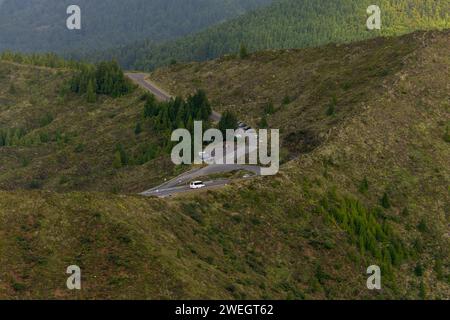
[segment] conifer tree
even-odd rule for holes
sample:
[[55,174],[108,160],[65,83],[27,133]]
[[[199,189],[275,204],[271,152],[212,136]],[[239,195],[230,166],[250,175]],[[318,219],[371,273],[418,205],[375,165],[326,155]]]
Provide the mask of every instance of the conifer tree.
[[114,155],[113,166],[116,169],[118,169],[122,167],[122,162],[121,155],[119,151],[116,151]]
[[267,129],[268,127],[268,123],[266,115],[263,115],[263,116],[260,122],[259,127],[263,129]]
[[249,57],[246,45],[242,42],[240,45],[239,55],[241,59],[245,59]]
[[136,135],[139,135],[142,131],[142,129],[141,122],[137,122],[136,126],[134,131]]
[[92,79],[88,82],[87,89],[86,98],[88,103],[92,103],[96,102],[96,95],[94,82]]
[[221,130],[223,134],[225,134],[227,129],[236,129],[237,127],[237,117],[232,112],[228,111],[227,111],[223,114],[218,126],[219,126],[219,130]]

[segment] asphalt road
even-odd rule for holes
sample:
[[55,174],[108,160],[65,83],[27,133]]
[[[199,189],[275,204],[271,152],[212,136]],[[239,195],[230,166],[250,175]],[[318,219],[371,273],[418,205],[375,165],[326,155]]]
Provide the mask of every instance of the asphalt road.
[[[156,98],[161,101],[167,101],[173,97],[167,93],[156,85],[146,78],[148,74],[142,73],[125,73],[125,75],[138,85],[155,95]],[[221,120],[222,116],[220,113],[213,111],[211,115],[210,119],[215,122],[219,122]]]
[[193,192],[215,188],[219,187],[223,187],[231,182],[230,180],[216,180],[212,181],[208,181],[204,182],[205,187],[201,189],[190,189],[189,185],[184,185],[168,188],[158,188],[152,191],[143,193],[140,195],[149,196],[154,196],[162,198],[168,197],[183,193]]
[[[261,171],[260,167],[251,165],[219,164],[212,164],[205,167],[197,169],[194,169],[164,183],[159,186],[143,192],[139,195],[147,196],[168,197],[181,193],[190,192],[224,186],[230,183],[230,180],[226,180],[226,179],[204,182],[205,188],[193,190],[189,187],[190,182],[199,177],[203,177],[214,174],[227,173],[234,171],[244,170],[251,172],[256,176],[260,175]],[[140,86],[155,95],[156,98],[161,101],[166,101],[173,98],[146,78],[147,74],[141,73],[126,73],[125,75]],[[214,111],[211,116],[211,121],[220,121],[222,115]],[[235,156],[229,155],[225,155],[226,162]],[[249,150],[250,153],[255,151],[253,150]]]
[[154,94],[157,99],[161,101],[167,101],[171,99],[171,96],[147,79],[146,80],[147,74],[141,73],[125,73],[125,75],[131,79],[135,83],[151,92],[153,94]]
[[[203,177],[214,174],[227,173],[234,171],[244,170],[251,172],[256,176],[260,175],[260,167],[247,165],[210,165],[199,169],[195,169],[182,174],[175,178],[147,191],[142,192],[141,195],[148,196],[166,196],[172,192],[175,193],[194,191],[189,188],[189,183],[199,177]],[[205,182],[206,188],[222,186],[229,184],[231,180],[224,179],[222,180],[211,181]]]

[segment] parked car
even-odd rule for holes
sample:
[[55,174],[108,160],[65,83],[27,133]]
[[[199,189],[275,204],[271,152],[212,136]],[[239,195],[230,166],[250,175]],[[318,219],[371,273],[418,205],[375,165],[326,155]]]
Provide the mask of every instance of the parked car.
[[251,128],[247,130],[246,131],[247,134],[251,134],[256,138],[258,138],[258,135],[256,130],[252,128]]
[[242,128],[238,128],[236,131],[235,136],[237,139],[241,139],[243,136],[243,135],[245,132]]
[[200,189],[206,187],[206,185],[201,181],[195,181],[190,183],[190,189]]
[[205,152],[199,152],[199,158],[204,161],[209,161],[207,160],[211,159],[211,156]]

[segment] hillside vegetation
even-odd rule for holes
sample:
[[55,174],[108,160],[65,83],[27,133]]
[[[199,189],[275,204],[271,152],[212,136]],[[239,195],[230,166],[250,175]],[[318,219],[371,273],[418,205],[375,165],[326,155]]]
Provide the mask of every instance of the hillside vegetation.
[[[100,64],[97,69],[87,66],[82,66],[83,72],[79,74],[78,67],[53,68],[16,63],[6,60],[0,60],[0,185],[2,189],[46,189],[56,191],[83,190],[117,192],[140,192],[161,183],[165,178],[178,174],[184,168],[175,168],[167,155],[171,148],[168,142],[170,135],[156,134],[152,123],[144,116],[144,108],[149,97],[141,90],[136,90],[123,96],[130,84],[123,77],[115,64]],[[45,64],[54,60],[22,58],[23,61]]]
[[[146,39],[147,43],[157,43],[192,33],[214,24],[219,23],[270,2],[270,0],[131,0],[124,1],[114,0],[91,1],[85,0],[72,1],[66,0],[2,0],[0,4],[0,51],[7,49],[19,51],[55,51],[59,52],[77,49],[82,51],[99,50],[120,45],[133,43],[134,41]],[[82,29],[78,31],[69,31],[66,27],[66,12],[68,5],[77,4],[81,9]]]
[[[181,39],[157,45],[150,43],[138,43],[99,55],[109,57],[113,56],[119,59],[123,65],[130,68],[151,70],[155,67],[172,63],[176,61],[200,61],[219,57],[225,54],[237,54],[241,44],[245,44],[248,51],[257,51],[263,49],[295,48],[312,47],[329,43],[343,43],[375,37],[382,35],[399,35],[417,30],[431,29],[436,28],[441,29],[450,27],[450,1],[420,0],[380,0],[375,3],[371,0],[275,0],[272,5],[257,9],[233,20],[209,28],[196,34],[185,37]],[[381,8],[382,18],[382,30],[367,31],[366,22],[368,16],[366,12],[367,8],[376,3]]]
[[[128,298],[345,299],[448,299],[450,295],[450,242],[448,230],[450,215],[450,146],[447,138],[450,121],[450,57],[450,31],[438,32],[418,32],[398,38],[380,38],[355,44],[312,49],[257,53],[245,59],[224,59],[202,64],[191,64],[158,71],[152,75],[176,93],[187,94],[201,86],[212,97],[212,109],[234,110],[249,123],[257,122],[264,109],[271,128],[282,127],[284,143],[293,160],[286,162],[277,176],[233,183],[225,188],[166,200],[100,193],[73,192],[62,194],[45,191],[10,190],[0,192],[0,263],[10,267],[0,269],[0,298]],[[93,111],[79,100],[93,120],[80,131],[95,132],[93,127],[100,128],[99,137],[128,132],[135,120],[133,103],[138,96],[98,101]],[[2,63],[3,73],[14,80],[26,102],[24,84],[39,76],[41,90],[32,92],[53,108],[66,108],[53,101],[60,73],[66,72]],[[2,102],[2,125],[14,123],[20,127],[30,103],[11,103],[8,110]],[[74,263],[83,269],[83,290],[75,292],[65,290],[66,268]],[[366,287],[366,268],[374,264],[381,266],[383,291],[369,291]],[[13,164],[20,148],[0,149],[3,157]],[[319,142],[311,145],[300,132],[306,127]],[[41,150],[53,155],[55,148],[36,148],[33,152]],[[2,101],[12,101],[13,96],[2,92]],[[67,107],[76,108],[77,101],[75,96]],[[111,108],[116,112],[115,118],[106,117]],[[266,107],[270,96],[274,107]],[[309,147],[296,150],[295,145]],[[240,105],[248,97],[248,105]],[[87,152],[80,159],[91,157]]]

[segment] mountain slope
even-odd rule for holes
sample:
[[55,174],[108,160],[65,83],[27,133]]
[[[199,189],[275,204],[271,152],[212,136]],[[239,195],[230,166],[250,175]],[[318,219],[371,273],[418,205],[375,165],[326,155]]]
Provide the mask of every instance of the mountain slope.
[[[450,148],[445,129],[450,125],[450,57],[450,31],[439,32],[419,32],[398,38],[381,38],[349,45],[303,50],[258,53],[245,60],[219,60],[202,64],[190,64],[155,73],[160,80],[183,92],[195,89],[194,79],[210,78],[209,94],[214,96],[215,105],[230,109],[234,97],[231,92],[245,85],[250,70],[260,70],[252,75],[260,85],[250,84],[245,92],[258,101],[265,101],[268,96],[258,96],[270,82],[272,93],[284,90],[288,82],[305,90],[305,94],[292,101],[271,126],[289,123],[288,127],[300,130],[289,118],[300,121],[303,113],[318,116],[318,121],[332,129],[327,138],[306,153],[299,152],[297,159],[287,162],[278,176],[234,183],[222,189],[167,200],[95,193],[72,193],[60,194],[42,191],[0,191],[0,263],[10,267],[0,269],[0,298],[114,298],[359,299],[448,299],[450,295],[450,241],[448,231],[450,208]],[[66,266],[76,264],[82,268],[83,290],[76,292],[65,290]],[[374,264],[382,266],[382,291],[368,291],[366,285],[366,268]],[[328,113],[330,123],[320,118],[327,110],[321,105],[314,107],[326,90],[320,87],[329,88],[337,101],[334,114]],[[260,108],[247,111],[250,120],[259,115]],[[290,68],[300,75],[291,79]],[[280,98],[283,94],[274,95],[274,104]],[[215,88],[214,83],[221,83],[221,91]],[[285,74],[285,79],[272,76]],[[389,57],[390,65],[382,64]],[[300,136],[293,140],[302,143]]]
[[18,51],[67,51],[76,49],[97,50],[145,39],[152,42],[157,42],[182,36],[236,16],[261,5],[268,3],[271,0],[246,0],[242,1],[232,0],[225,1],[221,0],[130,0],[125,2],[116,0],[93,1],[81,0],[76,3],[81,9],[82,27],[81,31],[69,31],[66,27],[66,8],[74,2],[67,0],[45,0],[41,1],[25,0],[4,0],[0,8],[0,50],[8,49]]
[[[70,92],[68,82],[76,72],[72,69],[40,67],[0,60],[0,185],[2,189],[44,189],[56,191],[80,190],[137,193],[159,184],[166,178],[177,174],[175,167],[162,149],[165,137],[155,135],[143,117],[145,101],[143,100],[144,92],[139,90],[120,98],[112,98],[100,94],[94,103],[87,102],[85,97]],[[114,162],[118,148],[125,151],[130,163],[116,168]],[[152,159],[134,164],[132,159],[151,151]],[[136,134],[137,122],[142,125],[141,132]]]
[[168,64],[173,60],[182,61],[204,60],[214,58],[229,53],[237,53],[241,43],[245,43],[250,50],[308,47],[320,45],[332,42],[342,43],[374,37],[381,35],[397,35],[422,29],[450,27],[450,5],[449,1],[389,0],[382,0],[377,2],[382,11],[382,31],[368,31],[366,27],[367,9],[373,2],[366,0],[328,0],[324,1],[306,0],[277,0],[270,6],[256,10],[236,19],[210,28],[197,34],[178,40],[159,45],[148,43],[142,43],[127,47],[120,48],[113,53],[106,53],[107,56],[116,56],[127,67],[138,69],[152,69],[156,66]]

